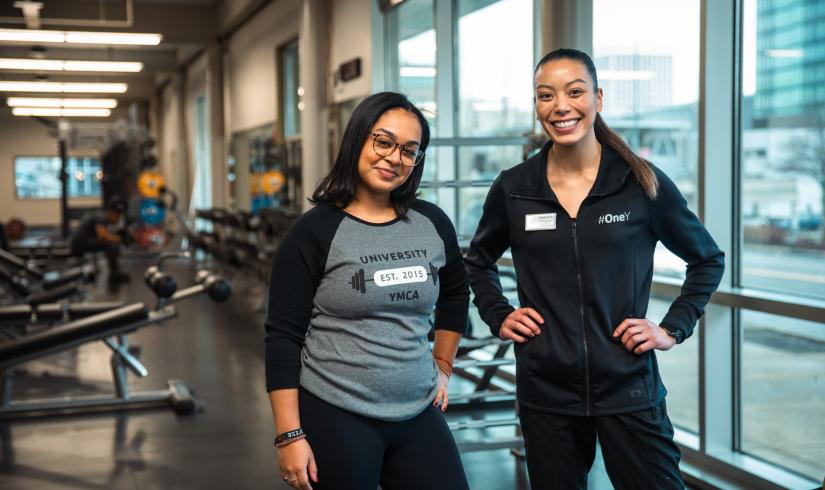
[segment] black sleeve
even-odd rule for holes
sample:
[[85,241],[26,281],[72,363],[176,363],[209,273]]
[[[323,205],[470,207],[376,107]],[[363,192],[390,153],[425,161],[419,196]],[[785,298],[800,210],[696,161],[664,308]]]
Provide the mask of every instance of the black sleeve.
[[469,301],[469,283],[457,239],[455,230],[450,220],[443,211],[434,204],[421,201],[416,201],[416,209],[429,218],[434,225],[445,247],[446,263],[438,272],[439,288],[439,296],[436,303],[435,320],[435,329],[441,329],[453,331],[464,334],[467,328]]
[[330,209],[323,209],[319,206],[305,214],[297,220],[280,243],[273,260],[269,290],[268,312],[265,323],[266,336],[265,343],[266,391],[284,388],[298,388],[301,365],[300,357],[312,313],[314,297],[324,271],[329,248],[338,224],[330,220]]
[[489,190],[483,209],[483,213],[477,230],[471,242],[470,247],[465,257],[465,262],[474,296],[473,302],[477,307],[481,317],[489,327],[493,335],[498,337],[500,327],[505,318],[514,310],[503,293],[496,264],[497,261],[510,245],[509,234],[509,226],[505,204],[505,196],[501,180],[503,176],[499,175]]
[[671,251],[687,263],[686,278],[682,286],[680,295],[675,299],[661,324],[670,328],[681,330],[685,339],[692,334],[696,321],[703,315],[705,306],[720,283],[724,270],[724,254],[699,220],[689,209],[685,200],[675,185],[663,172],[654,168],[659,182],[659,190],[657,198],[649,202],[652,229],[656,237]]

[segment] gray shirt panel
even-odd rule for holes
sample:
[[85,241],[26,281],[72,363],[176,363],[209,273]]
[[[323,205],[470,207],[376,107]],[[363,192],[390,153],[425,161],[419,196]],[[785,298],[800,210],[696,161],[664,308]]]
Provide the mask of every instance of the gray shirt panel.
[[445,246],[431,220],[413,209],[408,212],[409,221],[398,220],[386,225],[369,224],[348,216],[342,220],[331,243],[324,273],[313,300],[313,312],[302,353],[301,386],[328,402],[352,412],[388,421],[405,420],[418,414],[434,399],[436,388],[436,371],[426,336],[431,328],[428,320],[439,296],[438,270],[446,264]]

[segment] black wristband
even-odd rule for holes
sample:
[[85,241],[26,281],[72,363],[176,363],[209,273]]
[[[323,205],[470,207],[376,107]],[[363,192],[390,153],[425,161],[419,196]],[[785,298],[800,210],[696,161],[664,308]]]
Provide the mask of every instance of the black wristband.
[[296,439],[304,435],[303,429],[299,427],[299,428],[289,431],[283,433],[279,435],[275,438],[274,444],[277,446],[280,444]]

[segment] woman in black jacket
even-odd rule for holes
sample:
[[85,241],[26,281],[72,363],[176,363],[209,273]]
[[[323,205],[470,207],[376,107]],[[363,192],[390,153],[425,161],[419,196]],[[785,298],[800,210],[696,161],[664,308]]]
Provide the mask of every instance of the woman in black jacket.
[[[531,484],[534,489],[585,488],[598,435],[608,475],[616,488],[683,488],[678,465],[680,455],[666,411],[665,390],[658,372],[655,350],[668,350],[689,336],[723,273],[725,257],[666,174],[635,154],[601,119],[602,96],[593,62],[584,52],[562,48],[546,55],[537,65],[534,76],[536,115],[550,140],[536,156],[500,174],[489,191],[480,223],[465,260],[478,309],[496,336],[516,341],[518,398]],[[688,263],[681,294],[658,325],[645,317],[649,301],[655,245],[659,241]],[[514,309],[503,296],[495,263],[509,246],[517,274],[520,308]]]

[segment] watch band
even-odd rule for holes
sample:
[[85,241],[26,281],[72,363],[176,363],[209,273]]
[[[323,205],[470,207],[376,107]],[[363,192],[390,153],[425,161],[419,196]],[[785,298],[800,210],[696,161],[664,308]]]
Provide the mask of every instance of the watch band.
[[684,339],[684,334],[681,330],[672,328],[668,326],[664,325],[659,325],[667,334],[675,339],[677,344],[682,342]]

